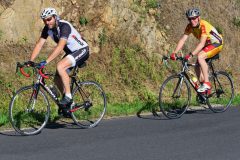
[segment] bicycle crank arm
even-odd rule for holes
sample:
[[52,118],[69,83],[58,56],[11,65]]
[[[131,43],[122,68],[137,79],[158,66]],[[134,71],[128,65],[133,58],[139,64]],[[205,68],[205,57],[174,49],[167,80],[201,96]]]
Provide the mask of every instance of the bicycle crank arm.
[[84,104],[78,105],[79,104],[75,104],[74,108],[69,110],[70,112],[74,112],[85,107]]

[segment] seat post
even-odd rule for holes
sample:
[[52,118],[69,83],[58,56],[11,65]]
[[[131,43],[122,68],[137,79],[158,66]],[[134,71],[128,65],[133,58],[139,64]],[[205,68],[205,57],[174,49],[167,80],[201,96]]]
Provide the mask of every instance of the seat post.
[[72,76],[75,77],[78,71],[78,67],[77,64],[74,68]]

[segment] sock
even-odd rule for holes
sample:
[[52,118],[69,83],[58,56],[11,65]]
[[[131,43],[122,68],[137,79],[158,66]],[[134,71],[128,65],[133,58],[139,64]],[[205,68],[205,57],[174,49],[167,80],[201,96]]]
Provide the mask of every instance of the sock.
[[66,93],[65,96],[66,96],[71,99],[72,99],[72,97],[71,93]]

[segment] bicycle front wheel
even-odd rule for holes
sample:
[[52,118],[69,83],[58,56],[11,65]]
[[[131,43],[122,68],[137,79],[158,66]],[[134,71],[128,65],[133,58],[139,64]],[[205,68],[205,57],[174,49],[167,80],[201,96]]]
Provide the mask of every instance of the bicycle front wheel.
[[47,97],[40,89],[38,93],[33,86],[27,86],[18,90],[13,96],[10,103],[9,108],[9,113],[10,121],[12,125],[15,130],[16,131],[22,135],[33,135],[38,133],[44,128],[47,123],[50,113],[49,103]]
[[159,96],[159,101],[160,109],[165,116],[170,119],[173,119],[181,117],[186,111],[190,101],[191,95],[191,91],[188,83],[185,79],[185,78],[179,75],[172,75],[164,81],[160,89]]
[[102,119],[103,118],[106,111],[106,97],[104,92],[100,85],[98,83],[91,81],[88,81],[84,82],[80,82],[73,92],[73,100],[75,104],[71,106],[71,110],[70,110],[72,118],[76,124],[82,128],[92,128],[99,124],[99,123]]
[[210,76],[210,81],[212,85],[212,87],[210,95],[208,96],[207,103],[208,107],[214,112],[216,113],[223,112],[227,110],[231,104],[234,96],[234,91],[233,82],[231,78],[226,72],[220,71],[219,72],[215,72],[217,73],[211,77]]

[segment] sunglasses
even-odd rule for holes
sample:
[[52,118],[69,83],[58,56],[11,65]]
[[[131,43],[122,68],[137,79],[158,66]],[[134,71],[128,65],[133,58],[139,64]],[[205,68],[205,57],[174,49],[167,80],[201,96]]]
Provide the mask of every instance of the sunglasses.
[[50,17],[42,20],[45,22],[47,22],[51,21],[53,17]]
[[195,20],[199,17],[198,16],[196,17],[188,18],[189,21],[194,20]]

